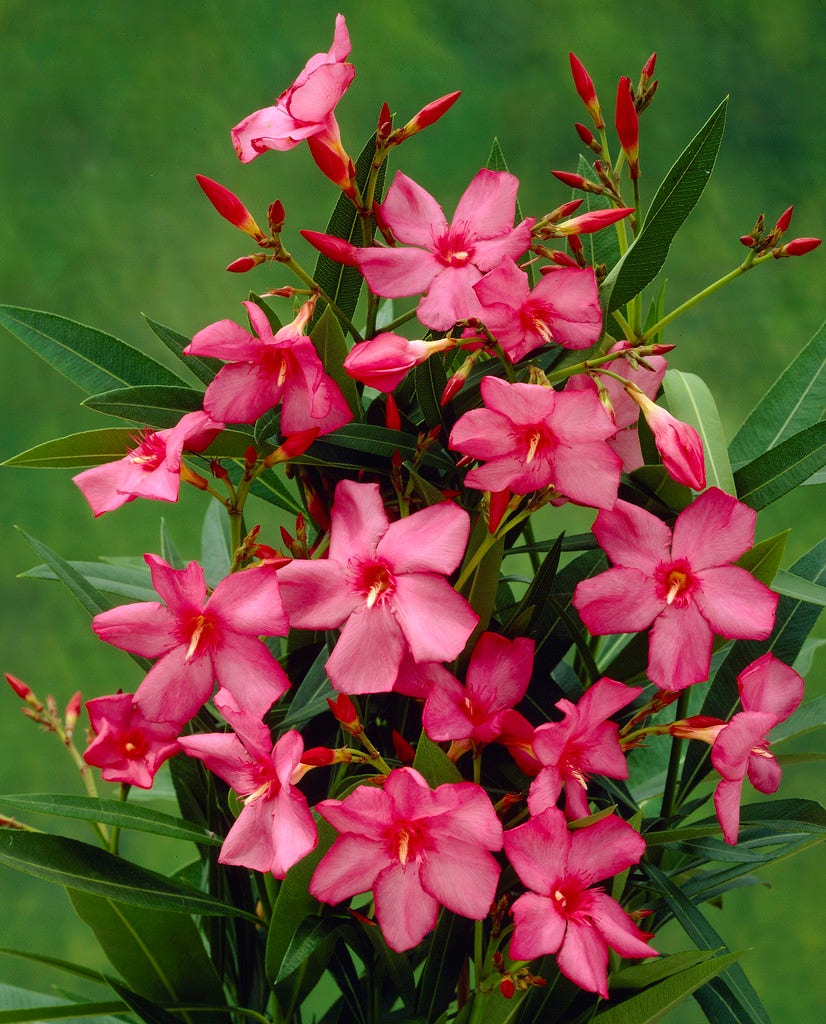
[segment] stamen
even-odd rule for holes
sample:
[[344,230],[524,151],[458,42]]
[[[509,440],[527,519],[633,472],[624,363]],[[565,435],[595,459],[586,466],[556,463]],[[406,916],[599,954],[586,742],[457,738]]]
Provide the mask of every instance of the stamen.
[[526,464],[529,464],[535,456],[542,438],[541,432],[539,430],[535,430],[529,435],[528,444],[528,451],[526,457]]

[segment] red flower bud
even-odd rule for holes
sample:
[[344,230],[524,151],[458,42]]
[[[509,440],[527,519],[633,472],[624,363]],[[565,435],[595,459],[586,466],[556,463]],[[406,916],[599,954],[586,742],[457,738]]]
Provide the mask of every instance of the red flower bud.
[[511,999],[515,992],[515,984],[511,977],[507,976],[502,978],[499,986],[501,995],[507,999]]
[[628,162],[631,179],[636,179],[640,177],[639,162],[639,133],[638,116],[635,105],[633,92],[630,81],[627,77],[623,76],[619,80],[616,105],[616,129],[619,140]]
[[385,423],[387,428],[393,430],[401,430],[401,418],[397,403],[392,394],[388,394],[386,399],[385,410]]
[[652,401],[635,385],[629,384],[624,387],[628,394],[639,406],[654,436],[655,444],[669,475],[679,483],[697,490],[704,490],[706,483],[703,443],[696,430],[688,424],[679,421],[663,408]]
[[82,704],[81,692],[77,691],[70,699],[67,705],[64,722],[65,722],[65,730],[67,742],[71,739],[72,733],[80,715]]
[[357,248],[346,240],[319,232],[308,230],[300,230],[300,234],[315,248],[324,255],[335,262],[352,267],[358,267],[356,256]]
[[196,179],[207,197],[220,216],[259,242],[266,241],[266,237],[259,227],[250,213],[237,197],[228,189],[216,182],[200,174],[196,174]]
[[776,258],[799,256],[805,255],[820,246],[822,240],[818,238],[803,237],[794,239],[786,243],[779,249],[773,250],[772,255]]
[[37,711],[43,710],[43,705],[26,683],[9,673],[5,673],[6,680],[18,697],[23,700]]
[[376,140],[377,146],[386,146],[392,130],[392,118],[388,104],[384,102],[381,108],[377,123]]
[[414,134],[435,123],[445,114],[461,95],[459,90],[432,101],[423,108],[402,128],[393,134],[388,142],[392,145],[398,145]]
[[489,514],[488,527],[491,534],[496,532],[508,507],[512,494],[508,488],[500,491],[490,492],[489,507]]
[[273,235],[279,235],[282,229],[286,218],[285,210],[280,200],[275,200],[270,206],[268,210],[268,221],[270,229]]
[[647,87],[648,83],[653,76],[657,55],[654,51],[643,66],[641,73],[641,86],[643,90]]
[[571,70],[575,87],[578,94],[588,110],[594,122],[596,130],[602,130],[605,126],[593,81],[581,62],[572,51],[569,55]]
[[241,257],[231,262],[226,268],[227,271],[234,273],[245,273],[264,262],[268,258],[262,254],[252,254],[252,255]]
[[317,747],[304,750],[301,756],[301,763],[314,767],[327,766],[337,762],[337,751],[326,747]]
[[789,227],[794,207],[790,205],[784,212],[777,221],[774,229],[780,234],[784,233]]
[[327,697],[327,702],[333,715],[347,733],[354,736],[361,734],[364,730],[352,701],[346,694],[339,693],[335,700]]
[[551,172],[558,180],[572,188],[593,193],[602,194],[603,190],[601,186],[590,181],[581,175],[574,173],[555,170]]
[[555,230],[558,234],[567,235],[574,235],[592,233],[612,224],[634,213],[634,208],[621,207],[598,210],[594,210],[559,224],[555,225]]
[[286,438],[279,447],[264,459],[264,466],[268,468],[296,457],[304,453],[318,437],[319,432],[318,428],[311,428],[306,430],[293,433]]
[[415,757],[415,750],[407,740],[398,732],[394,729],[391,736],[397,758],[405,765],[412,765]]

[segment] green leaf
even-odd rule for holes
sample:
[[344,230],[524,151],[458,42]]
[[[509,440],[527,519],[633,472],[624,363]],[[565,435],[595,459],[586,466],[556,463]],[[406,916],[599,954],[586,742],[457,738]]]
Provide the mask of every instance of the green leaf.
[[414,1014],[416,1005],[416,989],[413,969],[407,956],[389,949],[380,928],[362,924],[362,931],[372,945],[395,990],[401,998],[408,1013]]
[[145,314],[142,315],[147,324],[168,349],[176,355],[193,375],[204,384],[209,384],[223,364],[221,360],[213,358],[193,356],[183,356],[183,349],[190,344],[192,339],[153,320]]
[[600,301],[608,313],[616,310],[642,291],[658,274],[664,263],[673,238],[698,201],[711,175],[723,136],[728,98],[726,97],[682,153],[668,173],[654,196],[638,236],[606,278],[600,289]]
[[81,469],[124,458],[128,450],[135,447],[136,430],[132,428],[104,428],[69,435],[40,444],[6,460],[2,465],[29,468],[58,468]]
[[[191,917],[143,907],[130,906],[84,892],[68,889],[69,898],[77,914],[91,929],[108,960],[135,993],[156,1002],[219,1006],[225,1002],[222,985],[208,956],[200,935]],[[227,1018],[215,1013],[208,1016],[211,1024]]]
[[[385,473],[389,472],[390,460],[397,449],[404,460],[412,460],[416,452],[416,443],[405,434],[382,426],[372,424],[350,423],[316,441],[306,453],[294,459],[296,463],[328,466],[332,465],[349,466],[357,469],[369,466]],[[453,471],[455,466],[452,460],[438,448],[434,446],[424,456],[423,462],[441,470]],[[371,458],[360,460],[351,453],[363,453]],[[341,457],[341,449],[345,450],[345,458]]]
[[202,410],[204,393],[189,387],[151,385],[116,389],[93,395],[83,401],[82,405],[105,414],[147,425],[157,429],[165,429],[175,426],[185,414]]
[[[742,957],[746,950],[731,952],[705,960],[697,965],[670,976],[640,993],[595,1014],[591,1019],[596,1024],[653,1024],[664,1019],[665,1015],[698,989],[725,973],[730,973],[737,968],[736,961]],[[763,1018],[749,1016],[748,1020],[762,1020]]]
[[[485,553],[460,592],[479,616],[479,620],[465,648],[466,653],[472,650],[476,640],[488,627],[494,608],[505,543],[504,538],[499,538]],[[480,515],[476,520],[470,535],[462,567],[472,558],[482,544],[489,540],[488,525]],[[464,662],[464,658],[460,658],[460,662]]]
[[737,560],[736,565],[747,570],[757,579],[768,586],[772,586],[778,572],[790,531],[789,529],[762,541],[757,544]]
[[[68,563],[44,544],[17,526],[17,528],[23,537],[52,570],[56,576],[88,612],[93,616],[111,607],[110,602],[106,601],[97,589],[90,585],[87,580]],[[141,664],[149,664],[142,660]]]
[[214,587],[229,574],[233,555],[231,548],[228,519],[225,508],[217,499],[213,499],[208,506],[203,523],[201,537],[201,561],[208,586]]
[[803,579],[790,572],[780,571],[775,575],[771,585],[776,592],[789,597],[821,606],[826,606],[826,587],[811,582]]
[[321,650],[299,685],[293,697],[286,715],[278,727],[282,730],[300,727],[321,713],[328,711],[327,698],[336,696],[327,676],[324,666],[331,653],[327,645],[323,645]]
[[130,804],[122,801],[82,796],[67,796],[47,793],[39,794],[0,795],[0,806],[4,806],[79,820],[88,820],[124,829],[129,829],[207,845],[220,846],[224,839],[199,826],[143,805]]
[[826,695],[822,695],[799,706],[790,718],[776,726],[771,732],[771,740],[773,745],[804,734],[808,732],[826,725]]
[[[620,259],[619,241],[616,230],[602,230],[579,236],[582,243],[586,262],[594,268],[604,264],[609,271]],[[590,192],[581,192],[574,190],[571,197],[583,199],[582,206],[577,210],[578,214],[611,208],[613,204],[607,196]],[[596,184],[601,184],[593,168],[593,163],[580,154],[578,158],[577,173]]]
[[324,943],[335,935],[342,928],[342,918],[324,917],[314,913],[303,920],[291,938],[273,984],[278,984],[294,972]]
[[0,830],[0,862],[39,878],[126,904],[188,914],[241,916],[257,922],[253,915],[201,892],[176,883],[162,875],[137,866],[94,846],[66,837],[16,830]]
[[609,976],[609,987],[612,992],[627,989],[643,989],[664,979],[708,960],[719,951],[707,950],[689,950],[674,954],[661,956],[636,963],[632,966],[626,966]]
[[363,412],[355,380],[348,375],[343,364],[349,350],[340,322],[330,306],[326,306],[324,311],[313,326],[310,336],[325,371],[338,386],[356,420],[363,419]]
[[826,464],[826,421],[821,421],[789,437],[739,469],[734,475],[738,498],[753,509],[760,510],[804,482]]
[[[706,1000],[699,1000],[702,1004],[723,1005],[727,1010],[726,1015],[711,1019],[723,1021],[738,1020],[752,1024],[772,1024],[763,1006],[741,967],[733,963],[710,982]],[[727,949],[726,945],[703,915],[683,894],[659,868],[643,860],[641,867],[651,880],[654,890],[663,896],[675,916],[689,937],[699,949]],[[691,970],[698,971],[709,964],[715,964],[715,959]],[[733,954],[735,959],[741,954]]]
[[417,990],[417,1012],[428,1022],[435,1022],[456,997],[457,981],[469,949],[473,927],[472,922],[443,908],[440,912],[437,926],[432,936]]
[[48,966],[102,985],[107,984],[107,979],[101,972],[72,962],[40,953],[13,949],[5,947],[0,947],[0,954],[21,958],[37,964]]
[[122,1001],[92,1002],[67,1002],[63,999],[0,983],[0,1024],[15,1024],[19,1022],[74,1019],[81,1024],[88,1020],[95,1019],[95,1024],[123,1024],[123,1020],[109,1015],[123,1013],[124,1007]]
[[443,359],[433,356],[415,368],[412,375],[416,396],[425,424],[429,429],[441,423],[444,438],[449,435],[453,420],[448,420],[445,409],[439,404],[447,382]]
[[178,1024],[178,1019],[165,1010],[112,979],[109,984],[112,989],[144,1024]]
[[[158,595],[152,586],[148,568],[141,569],[107,564],[100,562],[73,561],[65,563],[74,570],[94,588],[105,593],[128,598],[133,601],[157,601]],[[19,574],[20,578],[55,580],[59,578],[53,569],[43,563]]]
[[741,465],[753,460],[786,439],[819,421],[826,406],[826,322],[798,355],[787,367],[751,412],[731,442],[730,455],[733,463]]
[[462,776],[455,764],[449,759],[444,751],[422,731],[416,747],[416,751],[413,766],[425,779],[432,788],[436,787],[444,783],[455,783],[463,781]]
[[90,395],[126,386],[160,384],[174,386],[186,381],[140,351],[109,335],[90,327],[50,313],[11,306],[0,306],[0,322],[14,335],[48,363]]
[[721,422],[714,398],[703,380],[696,375],[670,369],[666,373],[663,385],[670,412],[678,419],[694,427],[698,432],[703,443],[707,482],[708,486],[715,486],[730,494],[735,494],[734,482]]

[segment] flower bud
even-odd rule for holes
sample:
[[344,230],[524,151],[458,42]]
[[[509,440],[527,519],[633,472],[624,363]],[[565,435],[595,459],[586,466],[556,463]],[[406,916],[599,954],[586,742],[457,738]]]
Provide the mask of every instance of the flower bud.
[[648,88],[650,81],[653,76],[657,55],[655,51],[646,61],[641,71],[639,90],[640,94],[644,93]]
[[555,170],[551,172],[558,180],[572,188],[597,194],[604,194],[604,188],[600,185],[594,183],[590,181],[583,176],[575,173]]
[[389,140],[389,145],[397,145],[423,129],[435,123],[445,114],[461,95],[459,90],[432,101],[423,108],[401,129],[393,133]]
[[401,428],[401,418],[397,403],[392,394],[388,394],[385,406],[385,424],[388,429],[399,431]]
[[635,105],[633,93],[630,80],[624,76],[619,79],[616,104],[616,129],[619,140],[628,162],[630,176],[632,180],[638,179],[640,175],[639,162],[639,133],[638,116]]
[[819,247],[822,241],[820,238],[808,237],[804,237],[791,240],[778,249],[773,250],[772,254],[774,258],[778,258],[798,256],[804,255]]
[[554,230],[561,235],[574,235],[592,233],[612,224],[634,213],[634,208],[619,207],[599,210],[593,210],[556,225]]
[[286,217],[285,211],[283,205],[280,200],[275,200],[270,206],[268,210],[268,224],[273,235],[279,235],[283,227]]
[[784,233],[789,227],[793,212],[794,207],[790,205],[777,220],[775,227],[775,231],[778,232],[778,235]]
[[478,359],[478,352],[474,352],[467,356],[460,368],[449,378],[440,399],[440,406],[443,407],[455,397],[463,387],[471,371],[475,365]]
[[322,747],[316,747],[305,749],[301,757],[301,763],[313,767],[318,767],[327,766],[341,761],[338,750]]
[[70,741],[76,724],[80,715],[82,703],[81,692],[77,691],[70,699],[67,705],[64,722],[65,734],[67,743]]
[[346,240],[319,232],[308,230],[300,230],[300,234],[316,249],[333,261],[349,267],[357,267],[357,248]]
[[43,705],[26,683],[9,673],[5,673],[5,679],[20,699],[24,701],[38,712],[43,710]]
[[356,344],[344,360],[344,369],[350,377],[385,393],[394,390],[412,368],[426,361],[432,354],[456,347],[453,338],[438,339],[433,341],[409,340],[390,332],[383,332],[370,339]]
[[264,460],[264,467],[269,468],[280,463],[285,462],[302,454],[309,448],[319,435],[319,428],[312,428],[294,433],[285,438],[281,445],[268,455]]
[[573,125],[581,141],[598,155],[602,155],[603,151],[601,143],[596,139],[591,131],[584,125],[578,122]]
[[392,132],[392,117],[388,105],[385,101],[381,107],[377,123],[376,138],[376,144],[377,148],[386,146]]
[[489,504],[488,527],[490,533],[493,534],[497,531],[508,508],[513,493],[507,488],[502,490],[493,492],[489,492]]
[[394,729],[391,734],[392,741],[397,758],[405,765],[412,766],[415,756],[415,750],[411,745],[398,731]]
[[726,724],[723,720],[708,716],[699,715],[676,721],[669,726],[669,734],[677,738],[686,739],[696,739],[711,745],[721,730]]
[[509,976],[504,976],[500,982],[499,987],[501,995],[506,999],[511,999],[515,993],[515,985],[513,979]]
[[224,219],[259,242],[266,242],[267,238],[261,230],[248,210],[232,192],[218,183],[200,174],[196,174],[196,180],[215,209]]
[[364,729],[354,705],[350,697],[343,693],[339,693],[335,700],[327,697],[327,702],[333,715],[345,731],[352,736],[357,736],[364,732]]
[[635,384],[627,383],[624,389],[639,407],[653,433],[656,446],[667,472],[676,482],[697,490],[703,490],[706,485],[704,455],[702,442],[696,430],[689,425],[678,420],[650,399]]
[[199,474],[194,471],[183,462],[180,463],[180,478],[182,482],[188,483],[200,490],[207,490],[209,486],[209,482]]
[[591,115],[596,129],[600,130],[604,128],[605,124],[593,81],[581,61],[571,52],[569,58],[575,89]]
[[239,258],[231,262],[225,269],[229,272],[236,273],[245,273],[251,270],[255,267],[266,261],[267,257],[263,254],[251,254],[251,255]]

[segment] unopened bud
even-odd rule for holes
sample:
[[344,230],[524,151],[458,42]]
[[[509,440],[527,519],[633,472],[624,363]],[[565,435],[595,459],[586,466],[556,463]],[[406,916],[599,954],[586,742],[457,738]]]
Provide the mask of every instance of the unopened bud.
[[381,108],[377,122],[376,141],[377,147],[383,147],[387,145],[390,136],[392,132],[392,118],[388,104],[384,102]]
[[574,235],[592,233],[612,224],[634,213],[634,208],[621,207],[590,211],[559,224],[555,225],[555,232],[561,235]]
[[306,521],[302,513],[299,513],[296,518],[296,522],[295,526],[297,539],[302,544],[306,545],[307,537]]
[[270,206],[268,210],[268,223],[272,234],[277,236],[282,230],[286,217],[285,211],[283,205],[280,200],[275,200]]
[[228,272],[237,273],[245,273],[253,269],[257,266],[266,261],[267,256],[259,253],[241,257],[233,261],[225,268]]
[[556,208],[547,215],[546,219],[552,222],[555,222],[569,218],[571,214],[575,213],[580,207],[584,201],[583,199],[576,199],[567,202]]
[[603,151],[602,145],[595,137],[591,131],[584,125],[577,122],[574,126],[580,140],[594,152],[600,156]]
[[478,360],[478,353],[474,352],[467,356],[460,368],[449,378],[440,399],[440,406],[444,407],[459,393],[467,380],[468,376]]
[[594,122],[594,126],[598,131],[604,128],[605,124],[593,81],[581,61],[580,61],[572,51],[569,56],[572,75],[576,91],[588,110]]
[[498,529],[507,510],[513,493],[507,488],[503,490],[489,492],[488,530],[491,534],[495,534]]
[[642,93],[646,90],[653,75],[657,57],[656,52],[653,52],[643,66],[640,77],[639,92]]
[[322,747],[316,747],[314,748],[306,749],[301,756],[301,763],[313,767],[321,767],[341,762],[342,758],[338,756],[339,750]]
[[404,127],[393,133],[389,140],[389,145],[397,145],[423,129],[435,123],[445,114],[461,95],[459,90],[432,101],[419,111]]
[[773,258],[779,258],[801,256],[810,252],[819,247],[822,241],[820,238],[808,237],[803,237],[791,240],[779,248],[772,251]]
[[639,161],[639,129],[638,116],[635,105],[634,96],[630,81],[626,76],[622,76],[619,80],[617,93],[615,119],[616,129],[619,140],[628,163],[630,176],[634,180],[640,177]]
[[513,979],[509,976],[504,976],[500,982],[499,987],[501,995],[506,999],[510,999],[514,996],[516,989]]
[[391,735],[392,741],[397,758],[405,765],[412,766],[415,756],[415,750],[412,746],[398,731],[394,729]]
[[228,189],[216,182],[202,175],[196,174],[196,179],[207,197],[221,217],[259,242],[266,242],[267,238],[259,227],[250,213],[240,200]]
[[180,478],[182,482],[188,483],[200,490],[207,490],[209,486],[209,481],[194,471],[182,461],[180,467]]
[[775,227],[775,231],[781,234],[787,230],[791,221],[794,207],[790,205],[777,220]]
[[81,692],[77,691],[70,699],[67,705],[64,722],[65,734],[67,743],[70,741],[75,727],[80,715],[82,704]]
[[712,745],[720,731],[727,725],[723,720],[709,716],[694,716],[671,723],[668,732],[674,737],[684,739],[695,739]]
[[583,176],[575,173],[555,170],[551,172],[558,180],[572,188],[596,194],[603,194],[604,188],[600,185],[594,183],[590,181]]
[[697,431],[690,425],[680,421],[650,399],[633,383],[628,382],[624,385],[626,392],[640,408],[653,434],[656,446],[666,470],[674,481],[697,490],[703,490],[706,485],[706,479],[703,444]]
[[315,248],[330,259],[345,266],[357,267],[357,248],[346,240],[319,232],[308,230],[300,230],[300,234]]
[[385,408],[385,424],[388,429],[397,431],[401,429],[401,418],[397,403],[392,394],[388,394],[386,399]]
[[749,234],[749,235],[740,236],[739,240],[741,244],[749,248],[755,248],[757,241],[753,235]]
[[357,736],[365,731],[352,701],[346,694],[339,693],[335,700],[327,697],[327,702],[333,715],[345,731],[352,736]]
[[[563,267],[578,267],[578,262],[566,253],[558,250],[552,250],[547,253],[549,259],[551,259],[553,263]],[[540,272],[543,276],[547,273],[553,272],[554,267],[541,267]]]
[[306,430],[293,433],[284,440],[281,445],[268,455],[264,460],[264,467],[269,468],[277,464],[285,462],[302,454],[311,446],[318,436],[319,428],[311,428]]
[[5,673],[6,680],[19,698],[23,700],[34,709],[39,712],[43,710],[43,705],[26,683],[9,673]]

